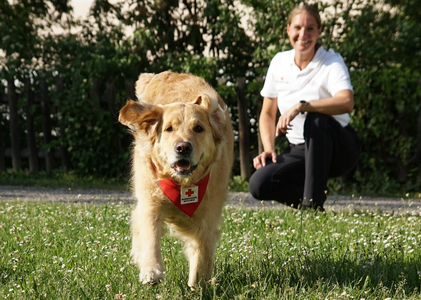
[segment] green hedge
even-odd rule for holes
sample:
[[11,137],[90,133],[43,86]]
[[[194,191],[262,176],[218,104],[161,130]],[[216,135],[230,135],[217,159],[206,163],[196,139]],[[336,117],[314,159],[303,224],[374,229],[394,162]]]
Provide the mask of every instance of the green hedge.
[[[34,94],[38,92],[38,81],[41,76],[47,80],[52,101],[53,128],[64,124],[65,134],[54,138],[50,145],[43,145],[41,136],[37,135],[38,147],[47,149],[63,147],[69,151],[73,172],[83,174],[97,174],[103,176],[125,176],[129,167],[129,149],[131,138],[117,121],[117,111],[129,96],[127,92],[127,79],[135,80],[140,73],[168,70],[194,73],[204,78],[217,89],[230,106],[234,128],[237,132],[236,91],[235,78],[247,77],[247,99],[250,119],[257,120],[262,82],[257,79],[264,75],[274,53],[291,48],[285,30],[287,16],[292,7],[301,2],[293,0],[278,1],[242,0],[241,10],[230,1],[211,0],[203,3],[192,0],[182,2],[191,10],[189,15],[176,14],[180,1],[151,2],[139,0],[130,1],[128,10],[121,4],[111,4],[107,1],[95,1],[91,11],[93,22],[80,22],[72,17],[68,1],[36,0],[12,3],[0,2],[0,48],[6,55],[1,60],[0,77],[14,78],[22,82],[25,77],[31,77]],[[400,189],[419,190],[417,152],[417,126],[421,94],[419,83],[421,48],[421,16],[415,0],[401,1],[364,1],[354,0],[343,3],[338,1],[330,5],[316,3],[323,14],[324,25],[321,40],[326,48],[332,48],[342,54],[349,68],[355,92],[355,109],[352,115],[352,123],[363,141],[363,152],[356,168],[341,184],[351,184],[356,189],[377,192]],[[5,147],[10,147],[7,108],[3,103],[0,122]],[[19,99],[21,131],[21,144],[25,145],[25,97]],[[115,110],[109,108],[103,98],[110,95],[106,85],[111,81],[115,84]],[[257,154],[257,123],[251,123],[251,153]],[[33,105],[38,132],[42,132],[38,106]],[[64,33],[57,35],[51,35],[51,25],[64,27]],[[56,85],[56,77],[64,78],[64,92],[60,94]],[[125,25],[134,25],[134,35],[125,35]],[[251,21],[245,25],[242,18],[246,10]],[[91,93],[96,83],[99,99]],[[285,145],[284,139],[276,145],[280,151]],[[233,175],[239,175],[239,166],[235,164]],[[72,34],[71,29],[81,28],[80,33]],[[18,92],[23,93],[23,87],[17,84]],[[46,10],[48,3],[55,9]],[[36,22],[43,19],[46,23]]]

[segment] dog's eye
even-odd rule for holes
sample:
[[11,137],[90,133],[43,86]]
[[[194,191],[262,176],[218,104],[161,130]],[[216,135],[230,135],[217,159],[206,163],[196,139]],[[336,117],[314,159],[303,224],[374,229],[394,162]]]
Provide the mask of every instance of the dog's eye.
[[203,132],[205,130],[199,125],[198,125],[193,128],[194,132],[199,133]]
[[170,132],[174,131],[173,130],[173,127],[172,126],[168,126],[165,130],[165,131]]

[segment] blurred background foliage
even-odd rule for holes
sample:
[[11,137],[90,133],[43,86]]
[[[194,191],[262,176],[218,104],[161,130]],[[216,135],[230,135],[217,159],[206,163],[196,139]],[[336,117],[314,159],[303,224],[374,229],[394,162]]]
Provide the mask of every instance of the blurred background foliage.
[[[69,152],[70,173],[103,176],[113,178],[128,178],[130,137],[117,120],[118,110],[132,94],[133,84],[141,72],[157,73],[166,70],[192,73],[202,77],[215,87],[230,106],[236,136],[238,129],[236,78],[246,77],[246,97],[250,134],[250,162],[258,152],[258,116],[262,99],[259,94],[271,58],[278,52],[291,48],[286,32],[287,17],[292,8],[301,2],[293,0],[274,1],[258,0],[212,0],[208,1],[188,0],[134,0],[115,2],[104,0],[94,0],[87,19],[75,19],[70,0],[14,0],[0,2],[0,48],[2,52],[0,64],[1,92],[7,94],[6,80],[14,79],[19,97],[18,103],[21,145],[26,145],[25,122],[28,112],[25,108],[28,101],[24,96],[24,81],[29,79],[33,93],[39,93],[41,79],[46,81],[52,104],[51,109],[53,137],[47,144],[43,143],[40,106],[32,103],[29,108],[37,128],[37,144],[40,149],[62,148]],[[420,191],[421,165],[420,61],[421,15],[417,0],[361,0],[341,1],[313,2],[322,13],[323,27],[321,41],[326,49],[332,48],[343,56],[350,72],[355,94],[355,108],[352,114],[352,123],[363,141],[363,153],[355,170],[342,178],[330,181],[330,189],[339,193],[345,191],[384,193],[394,190]],[[6,148],[10,147],[8,108],[3,100],[0,104],[0,131]],[[234,166],[233,175],[241,186],[247,184],[236,176],[240,174],[238,162]],[[283,138],[276,142],[279,152],[285,147],[287,139]],[[238,138],[235,151],[238,157]],[[63,171],[56,165],[56,172]]]

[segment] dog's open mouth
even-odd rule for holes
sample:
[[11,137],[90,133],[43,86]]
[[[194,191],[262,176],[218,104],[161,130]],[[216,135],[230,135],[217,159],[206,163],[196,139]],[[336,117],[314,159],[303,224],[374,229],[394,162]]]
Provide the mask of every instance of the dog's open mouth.
[[176,175],[187,176],[191,176],[193,171],[197,168],[198,165],[191,165],[190,161],[184,159],[180,159],[182,160],[179,160],[172,165],[172,169],[178,174]]

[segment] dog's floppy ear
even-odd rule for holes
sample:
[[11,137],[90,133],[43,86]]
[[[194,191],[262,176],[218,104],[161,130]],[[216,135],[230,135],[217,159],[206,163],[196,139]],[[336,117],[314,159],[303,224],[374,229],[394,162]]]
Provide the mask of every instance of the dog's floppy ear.
[[[207,95],[199,95],[194,102],[195,104],[200,105],[208,110],[209,114],[210,123],[213,129],[213,134],[215,143],[218,143],[222,141],[225,134],[227,130],[226,125],[227,111],[227,107],[220,98],[217,94],[217,99],[213,99]],[[221,103],[224,107],[223,109],[219,103]]]
[[134,131],[143,131],[149,134],[152,127],[160,122],[163,113],[162,108],[152,105],[145,103],[128,100],[125,106],[120,110],[119,117],[119,122],[128,127]]

